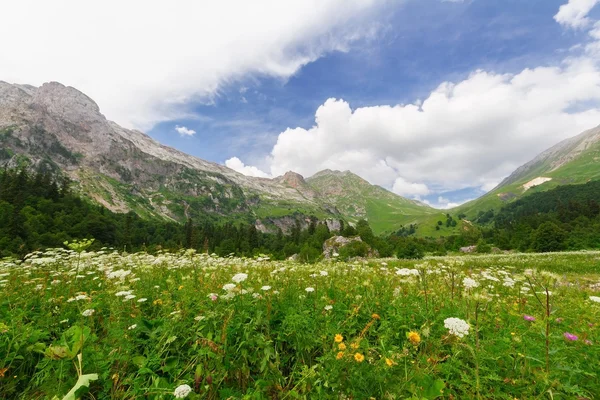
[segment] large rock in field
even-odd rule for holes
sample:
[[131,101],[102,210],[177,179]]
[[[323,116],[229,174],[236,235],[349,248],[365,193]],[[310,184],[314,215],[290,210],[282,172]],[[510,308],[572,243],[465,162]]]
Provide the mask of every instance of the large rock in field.
[[[340,249],[349,244],[355,242],[362,242],[362,239],[358,236],[353,237],[333,236],[325,241],[323,245],[323,254],[324,258],[329,259],[335,257],[339,254]],[[374,250],[369,247],[368,252],[368,257],[378,257],[378,251]]]

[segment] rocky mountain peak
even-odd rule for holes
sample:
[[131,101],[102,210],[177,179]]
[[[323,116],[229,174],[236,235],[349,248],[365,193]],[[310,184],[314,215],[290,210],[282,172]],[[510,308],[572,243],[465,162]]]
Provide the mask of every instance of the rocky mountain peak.
[[84,121],[88,122],[105,121],[104,117],[100,112],[99,106],[93,100],[83,93],[73,87],[69,87],[57,82],[45,83],[39,88],[35,92],[32,99],[32,106],[42,108],[50,114],[61,116],[62,118],[73,121]]
[[292,171],[287,171],[283,176],[278,179],[278,182],[293,188],[297,189],[305,186],[306,184],[303,176],[297,173]]

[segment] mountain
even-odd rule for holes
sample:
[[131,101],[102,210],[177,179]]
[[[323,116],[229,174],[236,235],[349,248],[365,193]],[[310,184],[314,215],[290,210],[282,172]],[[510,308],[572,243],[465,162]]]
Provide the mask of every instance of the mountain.
[[572,184],[582,184],[594,180],[600,179],[600,125],[559,143],[540,154],[532,160],[517,169],[490,192],[475,200],[453,209],[453,213],[464,213],[469,218],[474,218],[481,212],[485,212],[491,209],[497,210],[511,201],[532,193],[549,190],[561,185]]
[[351,222],[355,222],[361,219],[367,219],[375,233],[379,233],[392,231],[402,225],[407,225],[415,222],[416,218],[420,218],[426,215],[433,215],[440,212],[416,200],[410,200],[394,194],[378,186],[372,185],[365,180],[349,171],[342,172],[338,171],[324,170],[305,180],[308,186],[325,198]]
[[[95,102],[80,91],[56,82],[47,83],[38,88],[30,85],[15,85],[0,81],[0,165],[11,167],[25,166],[39,170],[67,175],[75,182],[77,191],[91,200],[117,212],[133,211],[144,217],[157,217],[183,221],[188,218],[218,220],[255,222],[259,229],[272,229],[276,226],[286,230],[298,220],[304,225],[308,224],[311,215],[335,225],[338,219],[356,220],[357,213],[343,207],[341,211],[336,207],[339,198],[320,191],[293,171],[274,179],[248,177],[222,165],[202,160],[161,144],[140,131],[126,129],[106,119]],[[382,210],[364,214],[377,220],[379,215],[401,215],[413,213],[420,208],[427,212],[429,208],[363,182],[370,188],[371,200]],[[396,227],[402,226],[402,217],[397,221],[388,221],[385,226]]]

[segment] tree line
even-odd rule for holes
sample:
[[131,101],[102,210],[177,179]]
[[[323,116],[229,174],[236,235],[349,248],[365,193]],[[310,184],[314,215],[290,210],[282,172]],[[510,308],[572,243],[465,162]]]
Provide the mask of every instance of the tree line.
[[[109,247],[132,252],[142,250],[153,252],[160,249],[175,250],[189,248],[220,255],[254,256],[265,253],[275,259],[283,259],[296,255],[302,261],[311,262],[321,258],[324,242],[334,235],[361,236],[362,242],[352,244],[340,252],[340,258],[367,256],[375,250],[380,257],[421,258],[425,253],[441,255],[458,250],[463,246],[476,245],[479,252],[489,252],[495,247],[504,250],[537,251],[550,251],[600,248],[600,180],[581,185],[566,185],[546,192],[534,193],[507,205],[496,213],[492,210],[480,213],[478,220],[457,234],[440,238],[417,238],[418,226],[402,227],[392,234],[381,236],[374,235],[367,221],[361,219],[353,226],[342,221],[340,230],[332,232],[313,216],[303,230],[299,220],[284,233],[280,228],[268,233],[259,231],[252,222],[215,221],[209,218],[193,220],[189,219],[183,224],[158,218],[144,219],[133,213],[115,213],[100,205],[93,204],[72,191],[69,179],[42,172],[32,172],[25,169],[5,169],[0,172],[0,257],[24,255],[32,251],[52,247],[61,247],[65,241],[94,237],[94,248]],[[448,214],[445,222],[446,226],[455,226],[457,219]]]

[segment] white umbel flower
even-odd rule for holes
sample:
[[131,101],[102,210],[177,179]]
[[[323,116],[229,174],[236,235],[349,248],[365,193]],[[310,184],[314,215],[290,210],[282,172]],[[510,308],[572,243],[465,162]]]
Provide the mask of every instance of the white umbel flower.
[[448,318],[444,320],[444,326],[448,329],[450,334],[452,334],[461,338],[469,334],[470,325],[465,321],[461,319],[452,317],[454,318]]
[[228,291],[230,291],[236,288],[236,285],[232,283],[228,283],[223,286],[223,290]]
[[396,270],[396,274],[402,276],[419,276],[419,271],[415,269],[411,269],[404,268]]
[[308,287],[304,289],[306,290],[305,291],[308,293],[314,292],[316,290],[312,287]]
[[265,291],[269,291],[271,288],[271,286],[265,285],[266,286],[262,286],[261,289],[261,290]]
[[178,386],[174,391],[174,394],[175,398],[184,398],[188,396],[192,391],[191,387],[186,384]]
[[590,296],[589,299],[594,302],[599,303],[600,303],[600,297],[596,296]]
[[479,286],[479,283],[475,280],[471,278],[467,277],[466,276],[463,280],[463,284],[465,289],[471,289],[475,288]]
[[95,310],[93,309],[88,309],[82,312],[82,314],[83,316],[88,317],[94,314]]
[[238,273],[232,277],[232,281],[236,283],[240,283],[246,280],[248,276],[247,274],[243,273]]

